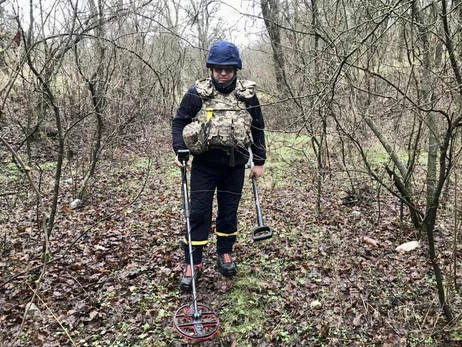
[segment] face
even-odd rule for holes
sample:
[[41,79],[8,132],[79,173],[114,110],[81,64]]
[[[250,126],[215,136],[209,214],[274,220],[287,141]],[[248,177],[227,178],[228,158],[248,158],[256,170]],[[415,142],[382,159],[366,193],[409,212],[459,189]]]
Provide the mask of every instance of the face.
[[219,83],[221,84],[229,82],[234,76],[236,71],[235,67],[231,66],[214,66],[212,69],[213,78]]

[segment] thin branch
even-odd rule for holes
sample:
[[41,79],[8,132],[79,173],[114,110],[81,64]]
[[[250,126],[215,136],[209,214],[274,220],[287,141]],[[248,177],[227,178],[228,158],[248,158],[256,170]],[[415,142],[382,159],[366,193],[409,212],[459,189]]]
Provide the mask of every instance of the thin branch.
[[17,190],[16,192],[10,191],[12,192],[6,192],[0,193],[0,197],[8,196],[10,195],[14,195],[18,194]]

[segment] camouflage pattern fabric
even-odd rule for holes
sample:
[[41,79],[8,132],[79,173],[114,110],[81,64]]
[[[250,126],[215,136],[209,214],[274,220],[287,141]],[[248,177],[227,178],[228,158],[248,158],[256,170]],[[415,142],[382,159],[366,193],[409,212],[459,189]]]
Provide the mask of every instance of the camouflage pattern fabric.
[[198,121],[194,121],[189,124],[184,128],[183,133],[183,137],[186,145],[190,151],[194,154],[199,154],[204,152],[208,150],[208,147],[206,139],[206,124],[197,122]]
[[210,148],[217,148],[229,149],[235,147],[247,147],[253,143],[251,132],[252,117],[246,109],[246,100],[250,99],[255,93],[255,82],[238,80],[236,84],[236,88],[234,92],[229,94],[223,94],[216,91],[210,78],[196,81],[196,88],[203,101],[202,108],[190,124],[185,127],[183,131],[183,136],[185,143],[193,154],[199,154],[204,152]]

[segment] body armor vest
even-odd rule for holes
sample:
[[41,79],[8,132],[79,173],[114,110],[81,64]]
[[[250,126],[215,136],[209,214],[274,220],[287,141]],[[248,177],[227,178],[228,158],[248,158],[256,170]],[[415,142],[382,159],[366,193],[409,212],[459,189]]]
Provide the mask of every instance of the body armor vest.
[[236,147],[248,147],[253,143],[251,131],[252,118],[246,107],[246,101],[255,95],[255,83],[250,81],[241,80],[237,80],[235,90],[229,94],[222,94],[215,89],[210,78],[196,81],[196,89],[202,100],[202,107],[192,122],[185,127],[183,131],[183,137],[186,145],[193,154],[199,154],[204,152],[211,148],[219,148],[229,151]]

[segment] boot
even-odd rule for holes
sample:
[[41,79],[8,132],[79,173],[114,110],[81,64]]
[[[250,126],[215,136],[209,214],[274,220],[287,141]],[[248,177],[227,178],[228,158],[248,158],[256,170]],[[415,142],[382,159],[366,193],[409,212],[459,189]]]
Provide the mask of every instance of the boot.
[[[179,286],[182,291],[192,291],[192,276],[191,265],[187,264],[185,269],[184,272],[183,277],[181,281]],[[202,273],[202,264],[199,264],[194,266],[194,277],[196,285],[197,285],[197,281],[200,277]]]
[[231,277],[235,275],[236,273],[236,265],[232,258],[230,253],[225,253],[223,254],[218,254],[217,266],[221,274],[227,277]]

